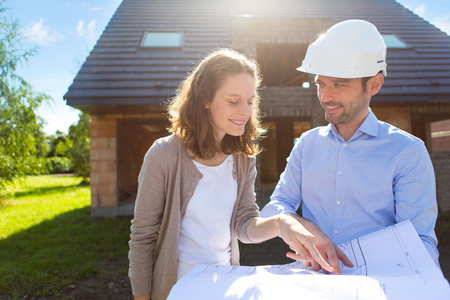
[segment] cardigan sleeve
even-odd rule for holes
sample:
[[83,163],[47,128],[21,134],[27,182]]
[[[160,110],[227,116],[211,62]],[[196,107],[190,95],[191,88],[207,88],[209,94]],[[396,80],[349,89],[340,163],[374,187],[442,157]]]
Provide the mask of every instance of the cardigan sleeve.
[[256,159],[246,157],[242,160],[246,163],[239,164],[238,168],[238,172],[243,172],[242,176],[238,176],[240,179],[239,185],[241,188],[240,196],[238,207],[235,225],[238,239],[244,243],[254,243],[247,237],[247,228],[251,221],[260,216],[258,207],[256,203],[256,197],[254,188],[256,176]]
[[134,214],[134,218],[131,222],[131,231],[129,245],[129,275],[132,288],[132,292],[134,296],[149,294],[152,289],[152,282],[154,258],[154,251],[159,232],[165,203],[164,172],[165,150],[156,141],[146,154],[141,169],[138,179],[138,188]]

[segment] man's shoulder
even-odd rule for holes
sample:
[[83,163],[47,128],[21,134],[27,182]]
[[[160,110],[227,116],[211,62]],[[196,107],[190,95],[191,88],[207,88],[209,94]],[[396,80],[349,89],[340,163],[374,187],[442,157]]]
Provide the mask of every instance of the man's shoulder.
[[330,130],[330,125],[326,125],[328,126],[319,126],[311,129],[303,133],[302,136],[303,139],[312,139],[322,137],[328,134]]
[[379,121],[380,126],[379,127],[379,136],[382,138],[386,138],[393,142],[396,142],[413,145],[414,144],[423,144],[423,141],[419,138],[395,126],[385,122],[381,121]]

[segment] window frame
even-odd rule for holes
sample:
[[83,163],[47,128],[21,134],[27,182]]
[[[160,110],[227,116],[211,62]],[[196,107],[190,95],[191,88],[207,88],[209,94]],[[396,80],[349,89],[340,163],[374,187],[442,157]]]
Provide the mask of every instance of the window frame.
[[[407,49],[411,49],[411,46],[406,42],[402,39],[396,34],[392,32],[387,32],[381,34],[385,43],[387,47],[387,49],[394,49],[398,50]],[[397,42],[399,42],[403,44],[405,46],[399,46],[401,47],[389,45],[388,44],[385,37],[392,37],[398,41],[394,41]]]
[[[185,35],[183,31],[160,31],[146,30],[143,35],[142,40],[141,38],[140,48],[147,49],[180,49],[184,47],[184,35]],[[152,34],[179,34],[179,40],[177,45],[166,45],[162,44],[158,45],[147,45],[146,43],[148,40],[148,36]]]

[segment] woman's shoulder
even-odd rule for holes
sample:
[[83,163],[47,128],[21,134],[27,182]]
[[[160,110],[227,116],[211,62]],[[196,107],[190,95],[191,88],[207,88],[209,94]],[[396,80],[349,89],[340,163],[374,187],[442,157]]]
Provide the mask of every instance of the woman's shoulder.
[[156,140],[155,140],[154,144],[162,145],[162,146],[174,144],[177,144],[181,142],[180,138],[173,134],[159,138]]
[[175,135],[172,135],[174,134],[159,138],[156,140],[154,142],[152,146],[153,147],[164,148],[166,151],[171,149],[172,148],[177,148],[174,146],[178,146],[183,143],[182,142],[180,138]]
[[154,141],[150,148],[149,149],[146,154],[146,156],[156,156],[165,155],[163,156],[174,154],[172,153],[177,152],[179,151],[179,147],[182,142],[181,141],[177,136],[173,135],[169,135],[169,136],[162,137]]

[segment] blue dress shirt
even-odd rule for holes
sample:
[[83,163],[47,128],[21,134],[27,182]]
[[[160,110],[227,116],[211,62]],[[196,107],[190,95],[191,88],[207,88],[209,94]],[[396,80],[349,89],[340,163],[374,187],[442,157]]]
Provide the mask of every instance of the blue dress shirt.
[[338,245],[364,235],[408,219],[412,222],[428,251],[438,266],[437,240],[434,230],[437,214],[437,207],[434,170],[426,148],[421,140],[389,124],[377,120],[371,110],[367,117],[351,139],[345,141],[338,133],[335,126],[331,124],[325,127],[318,127],[302,134],[291,153],[285,170],[282,174],[270,201],[262,210],[261,216],[267,217],[282,213],[294,213],[302,203],[302,215],[313,222]]

